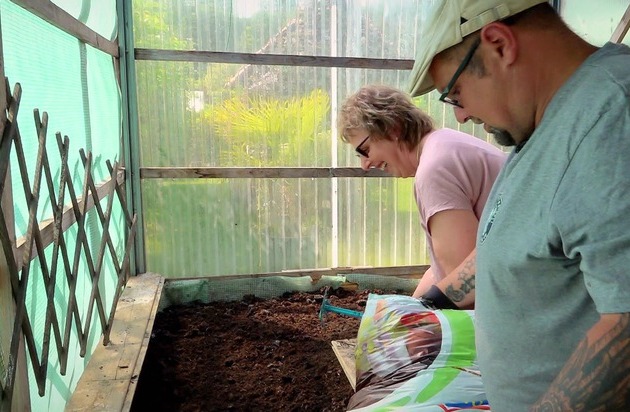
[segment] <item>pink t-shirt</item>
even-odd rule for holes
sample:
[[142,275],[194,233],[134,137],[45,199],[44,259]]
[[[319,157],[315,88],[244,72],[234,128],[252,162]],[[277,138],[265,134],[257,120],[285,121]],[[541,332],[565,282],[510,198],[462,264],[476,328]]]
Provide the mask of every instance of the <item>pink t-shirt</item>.
[[429,218],[443,210],[471,210],[479,220],[494,181],[507,158],[507,154],[491,144],[473,136],[451,129],[445,128],[434,131],[425,137],[419,164],[415,176],[415,194],[421,218],[421,224],[425,231],[430,254],[432,270],[437,280],[446,275],[435,258],[432,240],[428,227]]

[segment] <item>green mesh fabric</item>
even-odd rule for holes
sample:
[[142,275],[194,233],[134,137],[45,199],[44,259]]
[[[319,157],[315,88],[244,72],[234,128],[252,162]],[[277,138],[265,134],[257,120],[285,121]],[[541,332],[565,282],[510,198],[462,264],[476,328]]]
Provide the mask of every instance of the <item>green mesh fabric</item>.
[[186,279],[173,279],[165,282],[159,305],[159,311],[176,304],[185,304],[197,301],[207,303],[215,301],[233,301],[242,299],[246,295],[254,295],[260,298],[266,299],[280,296],[287,292],[315,292],[326,286],[336,288],[345,282],[353,282],[358,284],[358,289],[379,289],[411,294],[417,285],[418,279],[408,279],[389,276],[362,274],[351,274],[335,276],[322,276],[320,280],[314,281],[308,276],[298,277],[276,276],[236,279],[216,279],[208,278]]
[[[48,114],[47,149],[51,173],[58,193],[61,162],[55,134],[67,135],[70,143],[68,164],[74,185],[79,194],[83,185],[84,169],[80,156],[80,148],[93,154],[93,178],[97,184],[110,177],[105,160],[121,161],[120,144],[121,110],[119,90],[113,60],[111,56],[83,43],[19,6],[7,0],[0,0],[0,16],[4,70],[12,91],[17,82],[22,86],[22,96],[17,120],[27,165],[29,183],[32,191],[38,148],[38,139],[33,116],[36,108],[42,117],[44,112]],[[93,350],[100,342],[100,325],[97,316],[92,315],[86,358],[80,357],[74,322],[68,353],[68,367],[65,375],[60,374],[56,346],[52,338],[44,397],[39,396],[30,360],[27,360],[32,411],[63,410]],[[115,1],[57,0],[56,4],[107,39],[114,39],[117,29]],[[42,353],[44,323],[46,316],[46,295],[40,263],[45,260],[47,266],[51,265],[52,245],[42,257],[32,261],[27,288],[26,309],[35,337],[38,356]],[[14,149],[11,159],[11,169],[16,235],[18,239],[26,233],[29,217],[26,197]],[[114,297],[116,274],[106,254],[99,285],[105,307],[110,308]],[[60,267],[56,281],[54,307],[62,325],[66,315],[69,292],[65,274]],[[82,319],[86,318],[86,302],[90,295],[91,285],[83,256],[80,261],[76,296]],[[95,212],[90,212],[87,218],[86,230],[93,257],[97,254],[103,228]],[[109,231],[116,249],[120,252],[124,249],[124,226],[121,222],[121,207],[114,207]],[[53,216],[47,186],[43,179],[36,218],[40,222]],[[69,250],[74,250],[76,242],[76,228],[71,227],[64,236]],[[8,357],[8,349],[3,346],[0,355],[0,371],[3,377]],[[12,331],[0,330],[2,336],[10,336]],[[69,196],[64,203],[70,204]]]

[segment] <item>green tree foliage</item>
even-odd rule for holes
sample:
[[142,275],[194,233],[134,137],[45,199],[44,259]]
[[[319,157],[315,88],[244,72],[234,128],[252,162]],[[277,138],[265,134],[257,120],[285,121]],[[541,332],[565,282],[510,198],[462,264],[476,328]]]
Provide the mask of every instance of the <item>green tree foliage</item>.
[[[221,151],[222,164],[229,166],[269,167],[275,166],[298,167],[303,165],[312,166],[314,157],[319,156],[324,159],[322,163],[329,164],[330,154],[330,131],[326,126],[326,120],[330,111],[330,99],[323,90],[314,90],[307,95],[299,98],[279,99],[268,97],[243,98],[237,97],[225,100],[217,107],[208,109],[203,116],[213,123],[216,135],[230,144],[231,149]],[[317,194],[311,191],[301,191],[298,179],[286,179],[281,183],[279,193],[271,194],[268,182],[256,183],[257,188],[253,195],[260,211],[269,206],[265,202],[270,199],[275,203],[273,206],[280,209],[284,220],[294,226],[297,221],[305,225],[312,219],[305,219],[302,215],[301,204],[315,205]],[[279,230],[297,235],[300,231],[299,227],[277,227],[264,229],[273,232]],[[301,199],[294,195],[300,191]]]
[[[323,90],[314,90],[309,94],[300,98],[278,99],[267,97],[244,98],[234,97],[224,101],[218,107],[210,108],[203,117],[213,123],[217,134],[230,142],[234,150],[223,153],[224,164],[238,166],[301,166],[303,160],[310,166],[317,147],[321,151],[322,147],[328,147],[330,132],[325,129],[325,120],[330,110],[330,99]],[[318,154],[330,159],[330,151]]]

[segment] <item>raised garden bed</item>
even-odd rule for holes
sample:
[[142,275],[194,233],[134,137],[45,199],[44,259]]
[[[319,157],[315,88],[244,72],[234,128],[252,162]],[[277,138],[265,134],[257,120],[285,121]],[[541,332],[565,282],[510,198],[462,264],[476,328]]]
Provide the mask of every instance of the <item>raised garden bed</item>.
[[[323,327],[318,316],[322,300],[322,291],[312,293],[298,292],[286,293],[280,297],[264,300],[249,296],[237,302],[195,303],[171,306],[158,313],[132,406],[132,411],[161,410],[193,411],[262,410],[285,411],[344,411],[353,390],[331,347],[331,341],[356,337],[360,319],[329,313]],[[332,305],[362,311],[369,291],[352,292],[337,288],[329,298]]]

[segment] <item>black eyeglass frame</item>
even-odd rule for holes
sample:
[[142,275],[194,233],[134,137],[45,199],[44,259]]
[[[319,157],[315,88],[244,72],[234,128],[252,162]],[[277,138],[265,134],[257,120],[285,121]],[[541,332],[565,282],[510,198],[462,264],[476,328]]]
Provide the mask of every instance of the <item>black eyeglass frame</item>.
[[466,68],[470,62],[481,41],[478,38],[469,50],[452,77],[445,89],[441,94],[439,98],[440,101],[460,108],[464,108],[459,104],[458,100],[453,99],[448,96],[457,80],[461,74]]
[[361,147],[370,137],[370,135],[369,135],[366,137],[356,146],[355,151],[356,151],[358,155],[363,157],[368,158],[369,156],[368,152],[367,152],[363,149]]

